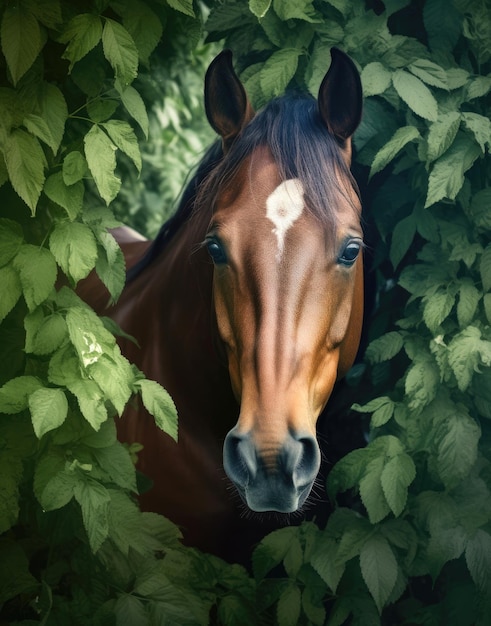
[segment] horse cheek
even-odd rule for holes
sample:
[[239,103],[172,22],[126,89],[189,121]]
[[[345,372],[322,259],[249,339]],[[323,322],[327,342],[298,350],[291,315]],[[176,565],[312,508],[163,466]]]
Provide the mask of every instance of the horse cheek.
[[344,377],[353,364],[357,355],[361,336],[363,320],[364,305],[363,282],[363,265],[359,259],[356,265],[356,272],[354,284],[351,309],[347,326],[344,337],[340,345],[340,355],[338,369],[338,379]]

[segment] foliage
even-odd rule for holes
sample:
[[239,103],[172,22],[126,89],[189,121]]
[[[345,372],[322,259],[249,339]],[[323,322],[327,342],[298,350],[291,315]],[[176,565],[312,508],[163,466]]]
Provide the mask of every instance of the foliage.
[[[0,561],[0,616],[8,622],[54,624],[258,623],[299,624],[488,624],[491,616],[491,508],[490,433],[491,331],[490,165],[491,13],[485,0],[355,0],[261,0],[213,2],[205,24],[208,42],[222,41],[233,50],[244,81],[256,107],[292,85],[316,93],[334,44],[348,52],[359,66],[366,100],[364,119],[355,139],[355,165],[367,196],[367,220],[374,225],[372,264],[377,280],[377,306],[370,330],[365,369],[357,367],[356,410],[370,418],[369,445],[348,453],[331,471],[326,488],[333,501],[349,490],[357,496],[351,508],[338,506],[323,529],[311,523],[279,530],[265,538],[253,553],[253,573],[181,546],[177,528],[161,517],[139,511],[131,498],[137,484],[131,459],[138,447],[127,450],[116,441],[113,420],[135,393],[149,406],[161,407],[156,420],[175,436],[175,412],[166,392],[145,379],[119,352],[108,320],[99,320],[71,289],[94,268],[115,300],[123,287],[125,265],[107,228],[117,224],[112,211],[132,213],[133,224],[151,233],[159,217],[146,218],[141,208],[164,183],[154,175],[163,162],[161,142],[142,148],[156,119],[147,113],[156,95],[154,76],[162,76],[167,103],[157,116],[172,116],[168,101],[184,99],[188,117],[197,109],[195,80],[184,96],[184,65],[193,57],[199,74],[209,53],[194,54],[203,18],[190,0],[97,0],[81,5],[59,0],[21,0],[1,5],[0,168],[0,386]],[[175,117],[162,142],[175,146],[169,136],[175,129],[193,145],[194,122],[183,126]],[[140,171],[149,189],[133,185]],[[145,161],[155,166],[145,178]]]
[[[182,549],[179,530],[163,517],[139,511],[132,496],[138,490],[133,458],[138,450],[137,444],[128,450],[118,442],[113,418],[121,414],[129,401],[140,401],[153,413],[157,424],[172,437],[177,438],[177,416],[171,397],[156,383],[148,380],[122,356],[112,332],[120,332],[109,319],[99,318],[72,289],[94,269],[115,301],[124,287],[125,271],[122,253],[108,229],[118,225],[111,208],[121,189],[121,169],[131,167],[137,176],[142,170],[141,144],[148,138],[149,118],[142,94],[134,85],[138,72],[151,72],[152,54],[166,28],[199,32],[199,19],[185,0],[175,0],[171,7],[161,2],[93,1],[77,8],[72,2],[23,0],[1,4],[0,169],[0,350],[0,533],[0,621],[55,624],[78,623],[142,623],[166,620],[206,624],[214,596],[211,590],[195,599],[193,580],[205,566],[194,553]],[[227,568],[218,562],[208,566],[218,572]]]
[[[351,623],[486,624],[491,619],[491,511],[490,434],[491,328],[490,167],[491,13],[488,3],[472,0],[410,2],[401,0],[374,3],[335,1],[320,2],[251,1],[247,4],[225,3],[214,9],[207,24],[212,38],[226,36],[226,44],[235,49],[247,88],[258,106],[291,85],[308,89],[315,95],[326,67],[330,47],[336,45],[348,52],[359,66],[366,102],[363,122],[355,137],[355,166],[366,189],[368,216],[376,228],[372,271],[377,273],[378,305],[370,331],[372,340],[366,352],[367,369],[353,392],[359,400],[354,409],[371,416],[368,446],[345,455],[330,472],[327,488],[332,499],[348,490],[358,494],[359,501],[351,509],[337,508],[323,531],[309,530],[315,548],[303,552],[303,566],[312,566],[332,603],[326,624],[343,624],[350,615]],[[291,567],[291,552],[282,555],[288,580],[277,603],[279,623],[324,623],[323,603],[317,603],[318,615],[309,614],[298,584],[298,570]],[[307,531],[301,527],[287,543],[292,551]],[[273,541],[270,536],[255,553],[256,560]]]

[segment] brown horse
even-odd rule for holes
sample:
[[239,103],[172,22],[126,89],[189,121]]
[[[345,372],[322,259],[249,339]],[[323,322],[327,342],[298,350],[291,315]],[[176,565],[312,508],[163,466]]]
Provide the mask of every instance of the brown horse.
[[205,82],[205,113],[222,140],[210,149],[184,193],[176,214],[165,224],[152,244],[121,228],[114,233],[124,252],[129,269],[127,285],[117,304],[106,310],[104,290],[89,279],[79,293],[101,313],[108,314],[139,343],[121,340],[122,352],[150,378],[159,381],[172,395],[179,412],[179,443],[158,430],[144,409],[129,408],[118,425],[120,439],[144,444],[138,468],[155,482],[152,489],[141,496],[141,507],[165,514],[182,527],[186,542],[230,559],[238,558],[249,529],[262,524],[258,537],[272,528],[246,511],[291,513],[303,508],[318,473],[321,458],[315,426],[337,380],[351,367],[359,345],[363,304],[361,208],[357,188],[350,172],[351,137],[361,118],[361,84],[355,65],[345,54],[333,48],[331,66],[321,84],[318,98],[296,94],[275,98],[256,115],[232,66],[231,53],[223,51],[209,67]]

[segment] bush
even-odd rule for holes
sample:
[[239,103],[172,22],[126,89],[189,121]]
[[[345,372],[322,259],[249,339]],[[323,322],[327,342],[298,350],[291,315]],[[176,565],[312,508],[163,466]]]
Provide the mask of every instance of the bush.
[[[334,44],[350,54],[360,68],[366,101],[364,119],[355,139],[355,167],[366,195],[366,219],[376,304],[364,366],[358,365],[349,378],[360,419],[369,419],[368,445],[342,457],[329,475],[327,489],[334,502],[349,490],[356,500],[350,508],[338,506],[323,530],[312,523],[282,529],[266,537],[253,553],[253,573],[181,546],[177,528],[160,516],[139,512],[130,497],[136,481],[131,456],[116,440],[112,419],[134,394],[157,394],[162,408],[156,419],[175,434],[175,413],[166,392],[147,381],[120,355],[108,320],[100,320],[73,294],[72,287],[94,267],[115,299],[123,288],[124,270],[121,254],[106,229],[116,223],[109,205],[139,200],[133,223],[151,232],[158,218],[143,215],[142,190],[130,185],[122,190],[118,171],[141,171],[141,147],[148,133],[147,96],[155,97],[151,78],[163,62],[164,85],[198,44],[202,19],[189,0],[94,1],[80,11],[70,2],[23,0],[2,8],[0,34],[2,48],[0,170],[0,346],[0,472],[0,603],[2,620],[22,623],[141,624],[252,624],[275,620],[279,625],[316,624],[488,624],[491,617],[491,487],[490,448],[491,318],[490,169],[491,12],[482,0],[372,0],[261,0],[213,2],[205,26],[208,42],[222,41],[233,50],[243,79],[256,107],[292,85],[316,92]],[[67,278],[64,288],[55,281],[60,270]],[[198,69],[206,65],[206,52],[200,52]]]

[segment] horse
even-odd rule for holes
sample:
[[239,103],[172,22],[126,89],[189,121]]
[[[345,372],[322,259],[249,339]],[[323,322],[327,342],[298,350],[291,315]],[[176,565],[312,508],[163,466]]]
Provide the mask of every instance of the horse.
[[144,444],[136,467],[153,481],[153,487],[139,497],[142,509],[164,514],[181,527],[185,543],[235,562],[242,548],[306,509],[322,460],[315,427],[336,383],[352,366],[360,340],[363,312],[363,239],[360,194],[350,170],[351,138],[362,116],[362,90],[357,68],[346,54],[333,47],[330,66],[322,81],[317,98],[296,91],[273,99],[256,113],[233,66],[231,51],[223,51],[211,62],[204,80],[205,115],[218,136],[187,185],[175,214],[165,223],[152,243],[124,226],[112,232],[126,255],[127,283],[116,305],[108,306],[106,290],[93,277],[80,286],[79,293],[97,312],[112,317],[136,342],[120,338],[122,353],[150,378],[159,381],[171,394],[179,414],[178,443],[159,430],[142,406],[130,406],[117,424],[119,440]]

